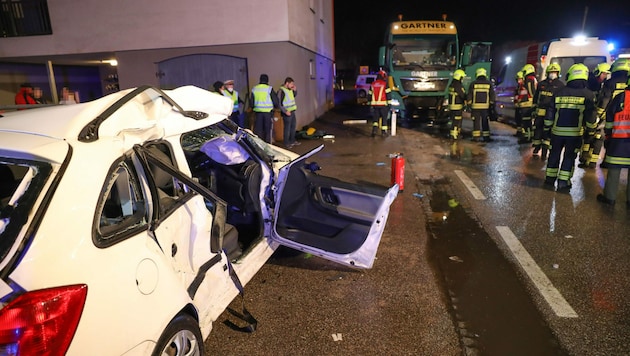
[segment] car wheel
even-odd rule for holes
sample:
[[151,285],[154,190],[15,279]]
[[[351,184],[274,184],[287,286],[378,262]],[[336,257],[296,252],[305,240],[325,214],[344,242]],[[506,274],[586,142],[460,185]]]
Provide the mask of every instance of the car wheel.
[[358,93],[358,97],[361,98],[365,98],[367,95],[365,91],[364,90],[360,90]]
[[155,349],[153,353],[154,356],[199,356],[203,355],[204,346],[202,336],[197,321],[191,316],[187,314],[183,314],[174,318],[169,324],[158,341]]

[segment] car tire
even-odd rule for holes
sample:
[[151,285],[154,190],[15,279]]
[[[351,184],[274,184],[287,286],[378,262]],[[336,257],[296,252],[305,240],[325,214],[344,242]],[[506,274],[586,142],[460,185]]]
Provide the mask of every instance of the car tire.
[[366,98],[367,94],[364,90],[360,90],[358,93],[358,97],[361,98]]
[[171,356],[198,355],[200,356],[204,354],[204,343],[198,323],[193,317],[187,314],[180,314],[171,321],[160,337],[153,352],[153,356],[158,356],[167,355]]

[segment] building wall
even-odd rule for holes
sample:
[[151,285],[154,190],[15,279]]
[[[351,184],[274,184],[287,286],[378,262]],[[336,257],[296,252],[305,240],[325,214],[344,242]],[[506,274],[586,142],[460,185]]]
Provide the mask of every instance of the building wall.
[[[258,1],[244,0],[191,0],[179,1],[157,0],[107,0],[86,0],[79,2],[67,0],[48,1],[49,12],[53,31],[52,35],[0,39],[0,57],[43,56],[163,48],[170,48],[245,43],[259,43],[283,41],[293,41],[299,45],[332,58],[332,0],[262,0]],[[310,8],[321,9],[313,13]]]
[[[298,92],[296,100],[298,105],[298,127],[306,125],[328,110],[332,97],[332,79],[333,64],[332,60],[289,42],[275,42],[273,43],[213,46],[200,47],[117,52],[119,84],[121,88],[128,88],[143,85],[159,86],[159,79],[156,75],[158,67],[157,63],[167,59],[185,55],[200,54],[220,54],[248,58],[248,83],[236,83],[235,86],[245,100],[250,88],[259,82],[260,74],[264,73],[269,76],[269,83],[277,91],[288,75],[296,81]],[[223,77],[215,80],[225,80]],[[206,85],[212,86],[212,81]]]
[[[248,88],[257,83],[261,73],[268,74],[272,85],[277,89],[287,75],[293,77],[298,85],[298,127],[307,124],[327,110],[332,99],[334,48],[333,37],[333,0],[190,0],[178,1],[156,0],[85,0],[79,3],[66,0],[48,1],[53,34],[48,36],[33,36],[14,38],[0,38],[0,61],[28,57],[42,61],[64,59],[99,54],[115,56],[118,62],[117,73],[119,88],[124,89],[146,84],[158,86],[157,63],[170,58],[191,54],[221,54],[246,58],[248,66]],[[111,74],[111,68],[101,67],[102,87],[107,87],[106,77]],[[18,87],[20,83],[10,83],[7,87]]]

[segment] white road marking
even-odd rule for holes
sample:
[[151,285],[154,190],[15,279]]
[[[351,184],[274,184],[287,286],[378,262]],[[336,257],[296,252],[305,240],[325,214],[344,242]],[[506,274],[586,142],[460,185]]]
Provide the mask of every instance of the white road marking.
[[475,199],[480,200],[485,200],[486,198],[484,194],[480,191],[472,181],[463,171],[459,170],[454,170],[455,173],[469,190]]
[[551,282],[522,245],[508,226],[495,226],[499,233],[519,263],[521,267],[526,273],[557,316],[565,318],[578,318],[577,314]]

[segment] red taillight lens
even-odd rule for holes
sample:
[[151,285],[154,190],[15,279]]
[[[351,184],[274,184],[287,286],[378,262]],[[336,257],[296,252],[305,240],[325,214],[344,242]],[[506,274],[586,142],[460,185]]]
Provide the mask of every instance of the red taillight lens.
[[0,354],[5,355],[64,355],[67,350],[76,330],[81,315],[83,310],[87,293],[87,285],[72,285],[67,286],[34,291],[21,295],[0,310]]

